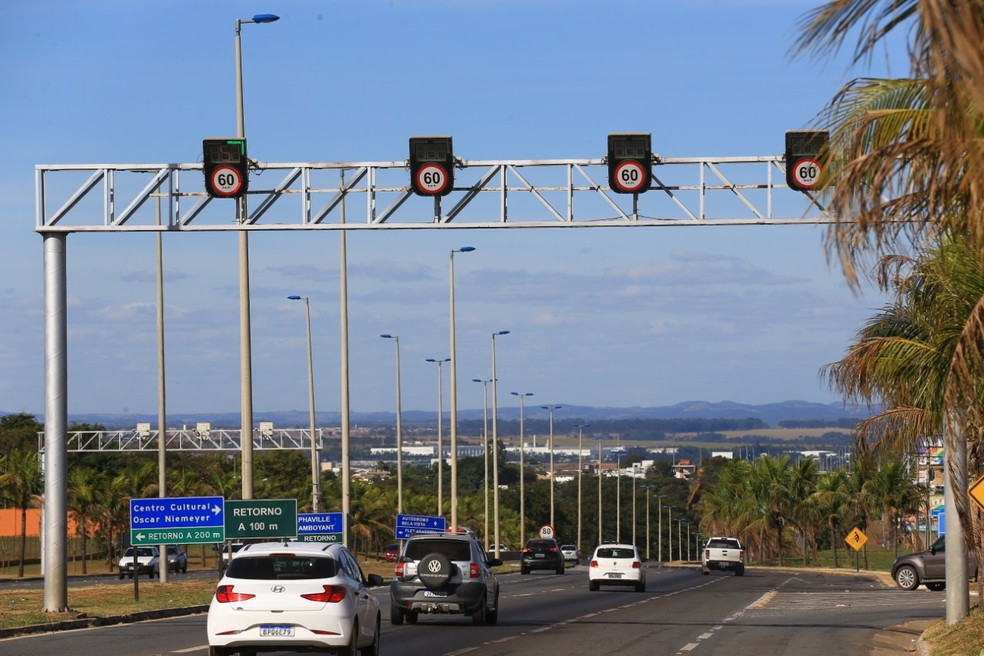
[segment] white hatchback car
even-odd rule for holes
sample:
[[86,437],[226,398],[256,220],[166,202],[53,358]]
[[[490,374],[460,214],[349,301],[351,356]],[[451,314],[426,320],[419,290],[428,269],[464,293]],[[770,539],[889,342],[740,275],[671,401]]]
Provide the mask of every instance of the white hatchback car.
[[246,545],[235,554],[219,582],[208,611],[207,632],[210,656],[224,656],[234,653],[254,653],[258,651],[329,651],[354,655],[358,651],[367,656],[379,656],[380,620],[379,602],[369,588],[385,585],[383,578],[374,574],[366,577],[352,555],[343,545],[308,542],[276,542]]
[[589,591],[597,591],[601,585],[633,586],[637,592],[645,592],[646,578],[646,571],[643,566],[643,562],[638,550],[633,544],[600,544],[595,550],[590,560],[589,573]]

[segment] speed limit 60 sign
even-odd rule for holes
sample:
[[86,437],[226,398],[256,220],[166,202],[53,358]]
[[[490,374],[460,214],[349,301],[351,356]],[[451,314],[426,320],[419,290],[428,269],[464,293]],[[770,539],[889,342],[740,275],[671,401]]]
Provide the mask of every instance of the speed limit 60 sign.
[[239,196],[243,186],[243,178],[238,169],[232,166],[226,165],[221,165],[214,168],[210,173],[209,184],[210,188],[216,196],[223,197],[234,197]]
[[448,186],[449,175],[442,165],[432,163],[421,165],[415,174],[415,188],[428,195],[438,195],[443,193]]
[[409,145],[410,182],[412,192],[421,196],[444,196],[452,191],[454,184],[454,157],[451,136],[419,136],[410,138]]
[[246,194],[249,182],[248,173],[249,161],[246,154],[246,140],[241,138],[205,138],[203,142],[203,169],[206,191],[211,198],[237,198]]
[[652,162],[651,135],[647,133],[614,133],[608,135],[608,152],[607,159],[609,178],[609,188],[616,193],[627,194],[638,194],[647,191],[651,186],[651,168]]
[[648,178],[645,168],[641,163],[634,160],[626,160],[617,164],[613,178],[614,183],[617,190],[623,193],[638,193],[648,188]]
[[828,132],[808,130],[806,131],[787,131],[785,136],[786,146],[785,157],[787,186],[793,190],[802,191],[809,191],[819,186],[823,172],[822,162],[825,157],[829,140]]

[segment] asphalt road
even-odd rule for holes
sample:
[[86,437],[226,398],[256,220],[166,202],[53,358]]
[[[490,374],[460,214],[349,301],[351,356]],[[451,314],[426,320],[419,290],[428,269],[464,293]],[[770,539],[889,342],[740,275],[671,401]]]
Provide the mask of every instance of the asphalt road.
[[[925,591],[905,592],[864,575],[791,572],[749,568],[743,578],[716,572],[704,577],[695,569],[650,567],[644,594],[613,587],[589,593],[585,567],[570,568],[561,576],[546,573],[502,575],[499,623],[493,627],[475,627],[466,616],[421,616],[418,625],[390,626],[387,588],[378,589],[383,617],[382,654],[449,656],[533,655],[546,653],[635,656],[686,655],[706,656],[817,655],[868,655],[880,630],[911,620],[934,620],[945,616],[944,594]],[[0,640],[0,652],[6,656],[46,656],[67,652],[77,656],[207,654],[204,614],[160,620]]]

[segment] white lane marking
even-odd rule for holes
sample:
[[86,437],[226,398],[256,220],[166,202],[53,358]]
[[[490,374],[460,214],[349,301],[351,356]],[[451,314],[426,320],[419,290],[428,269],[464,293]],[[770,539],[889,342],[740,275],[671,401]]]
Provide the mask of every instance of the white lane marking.
[[169,653],[175,653],[179,654],[184,653],[190,653],[200,651],[207,651],[209,645],[204,645],[198,646],[177,650],[173,650]]

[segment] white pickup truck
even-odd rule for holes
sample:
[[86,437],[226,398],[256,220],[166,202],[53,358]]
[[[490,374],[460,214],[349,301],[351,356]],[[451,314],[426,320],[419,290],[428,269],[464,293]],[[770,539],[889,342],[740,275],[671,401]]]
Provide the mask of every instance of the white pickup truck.
[[733,570],[736,576],[744,576],[744,549],[738,538],[720,537],[710,537],[706,543],[702,552],[702,574],[707,575],[712,569],[723,570]]

